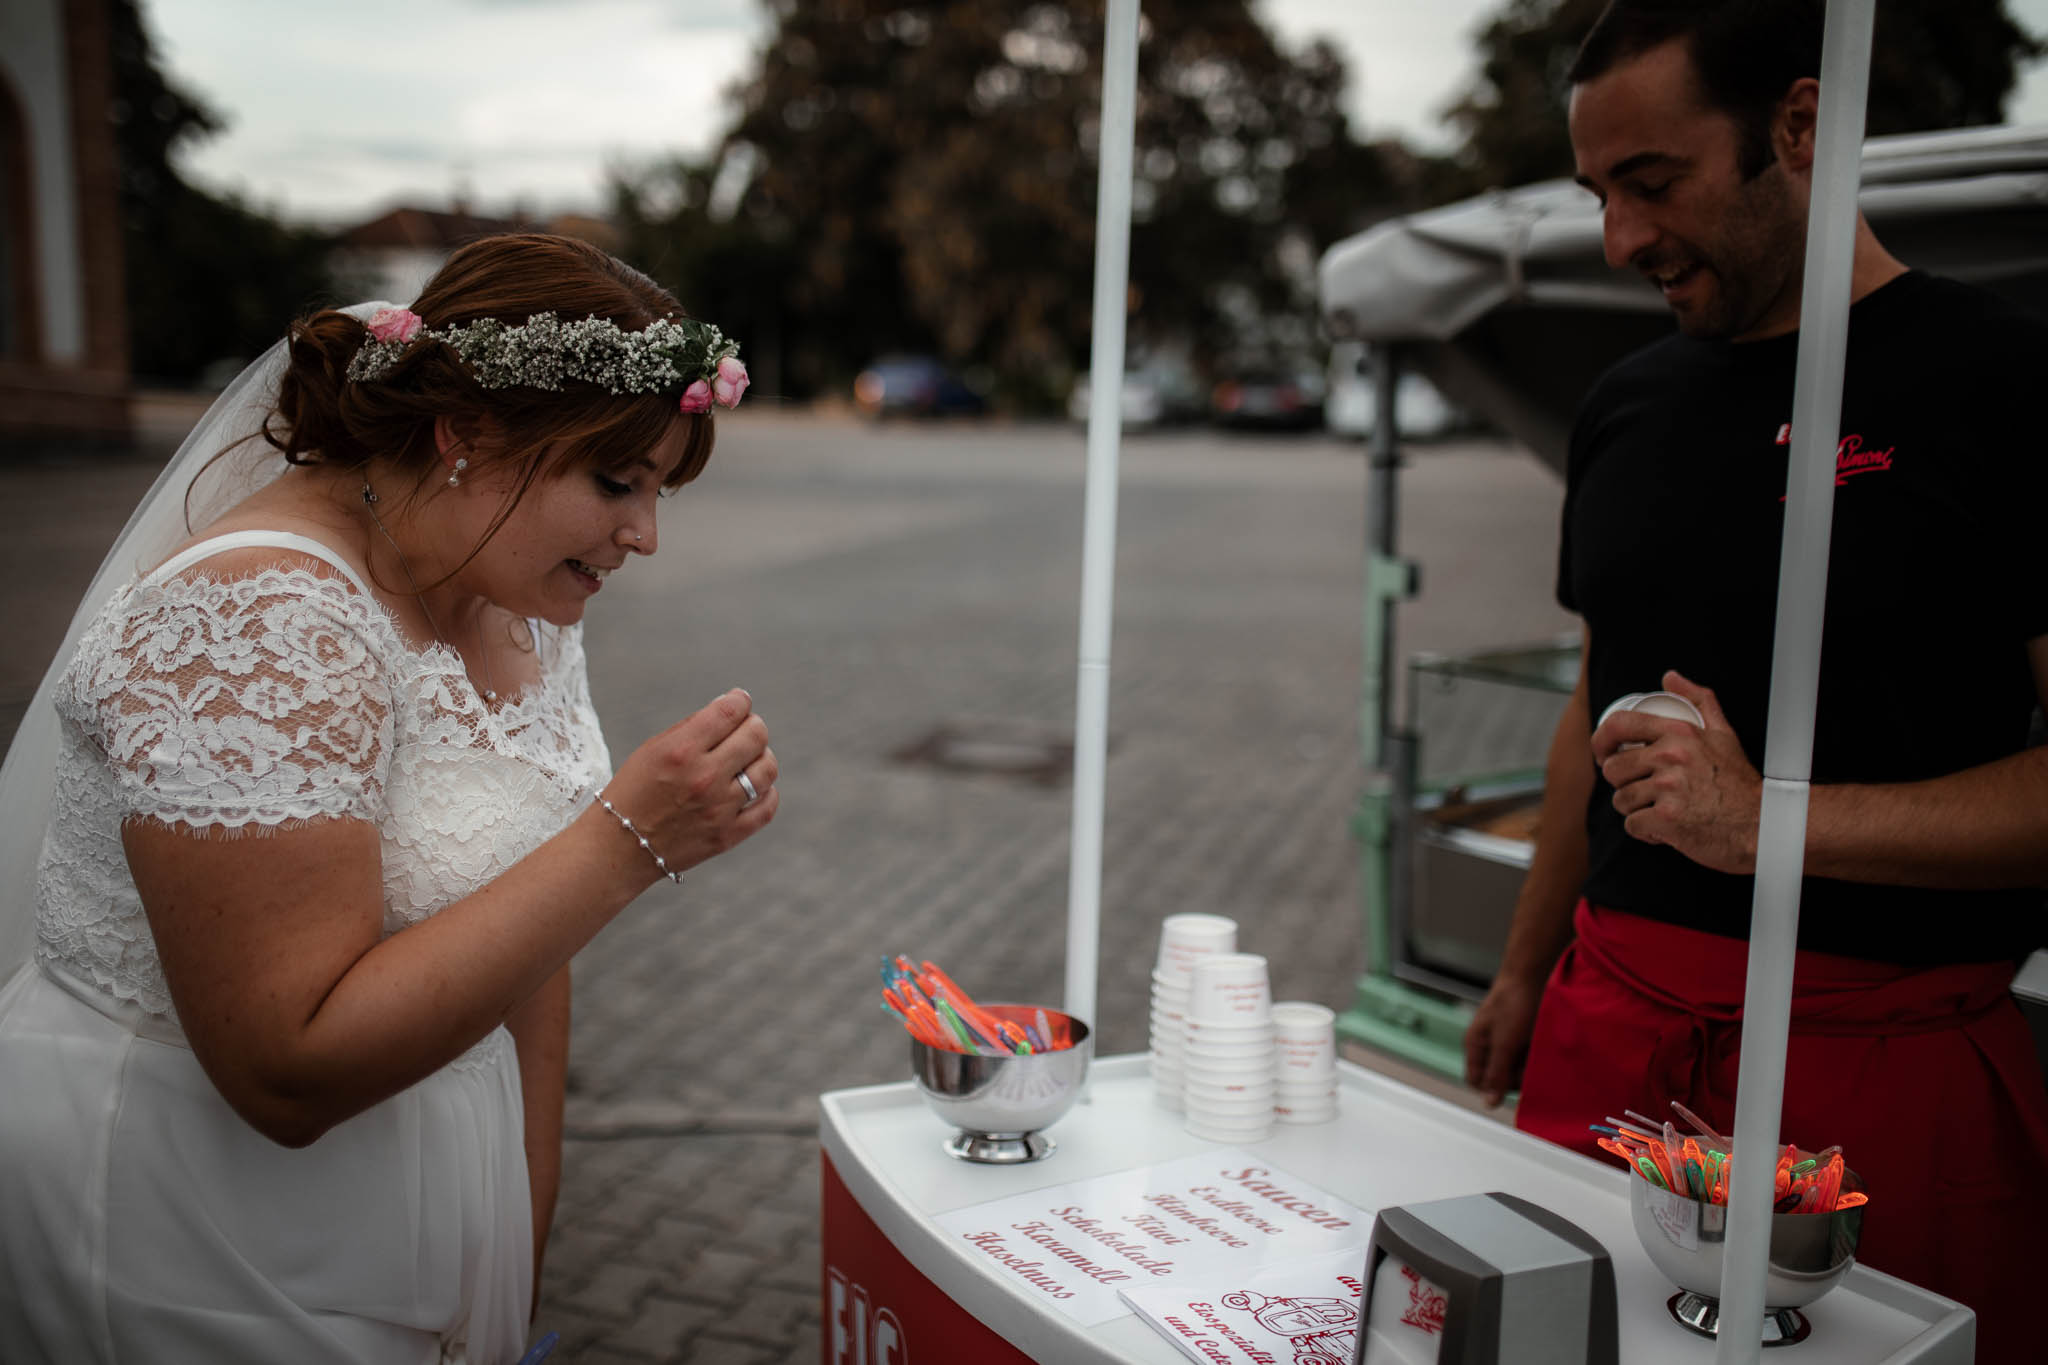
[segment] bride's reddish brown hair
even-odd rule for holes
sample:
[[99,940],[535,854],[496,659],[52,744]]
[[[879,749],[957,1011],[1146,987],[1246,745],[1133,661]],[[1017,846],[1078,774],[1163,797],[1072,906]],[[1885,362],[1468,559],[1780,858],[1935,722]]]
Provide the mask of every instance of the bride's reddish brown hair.
[[[291,462],[356,468],[380,457],[414,475],[420,489],[441,474],[434,436],[435,421],[446,416],[472,443],[471,468],[514,462],[522,474],[499,522],[537,478],[577,468],[618,469],[649,453],[677,422],[686,427],[683,459],[663,482],[672,488],[694,480],[709,460],[715,431],[708,415],[681,413],[676,396],[614,394],[593,384],[570,380],[561,391],[526,388],[485,389],[472,378],[448,346],[427,340],[414,345],[377,380],[357,383],[346,378],[350,362],[369,336],[364,320],[327,309],[295,322],[288,335],[289,362],[263,436]],[[586,242],[554,234],[506,234],[479,239],[456,249],[411,306],[428,330],[493,318],[518,326],[540,312],[575,320],[595,316],[636,331],[665,315],[684,315],[678,301],[645,275]]]

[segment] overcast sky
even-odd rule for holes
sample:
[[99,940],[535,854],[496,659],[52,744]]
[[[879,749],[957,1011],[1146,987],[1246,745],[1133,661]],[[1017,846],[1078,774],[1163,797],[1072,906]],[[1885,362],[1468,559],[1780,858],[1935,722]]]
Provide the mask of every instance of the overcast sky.
[[[295,219],[335,224],[366,218],[397,202],[443,205],[459,190],[480,208],[597,208],[607,166],[708,147],[728,121],[721,91],[745,74],[766,27],[753,0],[368,0],[280,5],[276,0],[143,0],[147,21],[172,76],[226,118],[227,130],[197,147],[187,165],[203,181]],[[1472,68],[1471,32],[1504,0],[1256,0],[1283,45],[1297,49],[1318,35],[1332,39],[1348,58],[1352,124],[1369,136],[1398,135],[1423,148],[1442,149],[1441,110],[1469,84]],[[2007,112],[2014,121],[2048,121],[2048,64],[2036,64]],[[2048,31],[2048,0],[2010,0],[2010,8],[2032,32]]]

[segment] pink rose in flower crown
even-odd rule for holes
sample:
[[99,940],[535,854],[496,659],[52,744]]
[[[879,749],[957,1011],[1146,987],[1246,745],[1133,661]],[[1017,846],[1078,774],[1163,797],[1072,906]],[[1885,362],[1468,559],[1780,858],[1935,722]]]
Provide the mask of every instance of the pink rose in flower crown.
[[719,360],[712,386],[713,396],[719,404],[729,409],[735,407],[748,387],[750,381],[745,365],[735,357],[728,356]]
[[685,390],[680,399],[680,408],[683,413],[695,414],[709,411],[713,402],[713,391],[711,385],[701,379],[694,382]]
[[406,343],[411,341],[423,327],[423,319],[408,309],[398,308],[384,308],[373,314],[367,325],[368,331],[377,341]]

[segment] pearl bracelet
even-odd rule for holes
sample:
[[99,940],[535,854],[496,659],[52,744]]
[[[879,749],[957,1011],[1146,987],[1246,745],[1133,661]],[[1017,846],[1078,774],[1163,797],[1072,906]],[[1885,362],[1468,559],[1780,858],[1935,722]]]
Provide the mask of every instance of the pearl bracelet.
[[599,805],[615,818],[651,857],[662,875],[675,884],[682,884],[683,875],[670,869],[665,861],[648,840],[637,828],[629,818],[612,806],[603,791],[599,789],[594,798]]

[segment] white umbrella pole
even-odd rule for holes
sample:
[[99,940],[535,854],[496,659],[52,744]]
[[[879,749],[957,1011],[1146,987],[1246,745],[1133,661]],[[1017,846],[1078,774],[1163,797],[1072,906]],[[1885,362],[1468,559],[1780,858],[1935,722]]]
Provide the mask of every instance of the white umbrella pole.
[[1098,965],[1103,816],[1122,383],[1124,364],[1130,211],[1132,188],[1139,0],[1110,0],[1106,17],[1099,138],[1099,166],[1086,483],[1064,1009],[1095,1027]]
[[1750,1365],[1759,1359],[1772,1212],[1775,1153],[1779,1140],[1810,781],[1812,749],[1848,322],[1874,0],[1828,0],[1813,182],[1806,248],[1784,534],[1782,546],[1734,1138],[1735,1149],[1721,1287],[1717,1365]]

